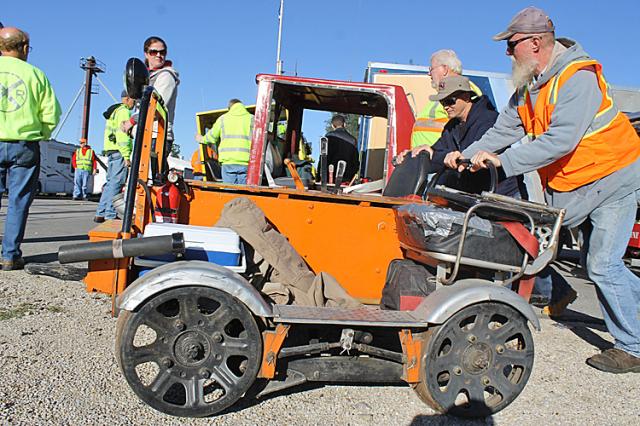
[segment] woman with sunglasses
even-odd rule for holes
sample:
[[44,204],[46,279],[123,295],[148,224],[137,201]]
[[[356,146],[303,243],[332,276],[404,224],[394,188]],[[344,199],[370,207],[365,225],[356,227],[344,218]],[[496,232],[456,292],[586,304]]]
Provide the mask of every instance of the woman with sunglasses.
[[[150,83],[161,96],[168,114],[167,119],[167,135],[166,140],[167,152],[169,152],[174,140],[173,125],[178,87],[180,82],[178,72],[174,69],[171,61],[166,59],[167,53],[167,45],[163,39],[157,36],[151,36],[145,40],[143,47],[144,51],[145,61],[150,73]],[[125,123],[122,127],[122,131],[129,132],[133,126],[137,123],[137,114],[132,116],[130,121]]]

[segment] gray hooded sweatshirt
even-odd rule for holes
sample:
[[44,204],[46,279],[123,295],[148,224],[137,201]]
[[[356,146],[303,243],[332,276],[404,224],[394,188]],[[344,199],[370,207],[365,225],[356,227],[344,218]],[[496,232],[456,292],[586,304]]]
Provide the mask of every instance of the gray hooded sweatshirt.
[[[489,129],[481,139],[462,152],[464,158],[470,158],[479,151],[496,152],[507,147],[512,147],[498,156],[506,176],[513,176],[537,170],[556,161],[574,150],[584,135],[590,131],[590,126],[601,104],[602,94],[598,86],[595,71],[583,69],[576,72],[559,90],[556,104],[547,132],[528,143],[511,146],[525,136],[525,130],[517,112],[518,99],[515,93],[508,104],[500,114],[493,128]],[[571,191],[564,192],[556,191],[548,187],[544,190],[547,204],[567,210],[564,226],[575,227],[581,224],[595,208],[624,197],[640,188],[640,158],[629,165],[605,177]],[[577,42],[567,39],[558,39],[554,48],[550,63],[529,87],[532,104],[535,104],[540,88],[551,78],[572,61],[591,59]]]
[[178,73],[171,65],[167,65],[162,68],[150,72],[150,83],[160,95],[168,112],[167,139],[171,141],[174,141],[173,126],[177,94],[178,92],[177,87],[180,82]]

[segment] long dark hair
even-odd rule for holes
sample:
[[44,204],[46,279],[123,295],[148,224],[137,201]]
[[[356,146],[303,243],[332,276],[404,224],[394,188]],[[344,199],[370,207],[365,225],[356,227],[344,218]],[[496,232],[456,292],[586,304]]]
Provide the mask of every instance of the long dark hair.
[[[148,52],[147,51],[150,45],[156,42],[161,42],[163,45],[165,49],[168,53],[168,48],[166,43],[163,39],[158,36],[151,36],[146,39],[144,43],[143,48],[144,52]],[[147,66],[149,65],[147,60],[145,57],[145,63]]]

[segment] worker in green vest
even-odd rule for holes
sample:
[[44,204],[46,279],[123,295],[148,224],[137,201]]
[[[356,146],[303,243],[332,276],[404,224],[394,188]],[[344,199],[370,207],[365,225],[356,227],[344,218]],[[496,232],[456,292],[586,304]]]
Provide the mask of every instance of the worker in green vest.
[[246,184],[247,174],[251,148],[251,142],[253,126],[253,117],[239,99],[231,99],[228,106],[229,110],[218,118],[211,129],[204,136],[196,135],[196,140],[201,144],[217,144],[218,159],[221,165],[223,183]]
[[8,200],[2,240],[2,271],[22,269],[24,265],[20,246],[24,236],[29,209],[37,189],[40,166],[40,141],[45,141],[49,139],[60,118],[61,109],[50,83],[44,73],[39,69],[27,63],[28,56],[31,49],[30,40],[27,33],[13,27],[0,28],[0,177],[0,194],[8,191]]
[[123,91],[121,95],[122,102],[111,106],[102,114],[107,120],[104,135],[104,154],[108,159],[108,166],[106,180],[96,212],[94,221],[98,223],[104,222],[107,219],[114,219],[117,215],[112,201],[114,196],[120,193],[126,180],[128,168],[131,165],[130,158],[133,146],[131,137],[126,132],[121,129],[123,122],[128,122],[130,118],[135,101],[129,97],[126,91]]
[[[432,146],[440,137],[449,118],[446,112],[439,102],[429,100],[426,105],[417,117],[412,131],[411,146],[412,149],[425,145]],[[445,77],[462,74],[462,63],[453,50],[440,50],[431,55],[429,71],[431,78],[431,84],[434,89],[437,89],[439,84]],[[470,82],[471,88],[477,96],[482,96],[482,91],[472,82]]]
[[73,200],[87,200],[87,186],[90,173],[91,174],[95,174],[96,170],[96,163],[95,154],[92,148],[88,144],[84,139],[80,141],[80,147],[76,150],[72,156],[72,166],[74,169],[74,179]]

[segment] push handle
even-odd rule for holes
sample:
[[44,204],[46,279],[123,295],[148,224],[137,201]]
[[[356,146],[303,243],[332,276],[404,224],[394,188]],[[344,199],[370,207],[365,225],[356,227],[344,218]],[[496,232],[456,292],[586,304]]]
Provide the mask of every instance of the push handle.
[[[498,176],[497,169],[494,163],[488,160],[483,163],[487,165],[490,173],[490,186],[489,193],[494,193],[496,189],[498,181]],[[426,200],[428,193],[433,189],[444,172],[448,170],[455,170],[453,169],[449,169],[445,167],[441,170],[435,174],[429,182],[422,196],[423,199]],[[458,166],[461,165],[466,166],[462,173],[469,171],[472,164],[470,159],[457,159],[456,162]]]

